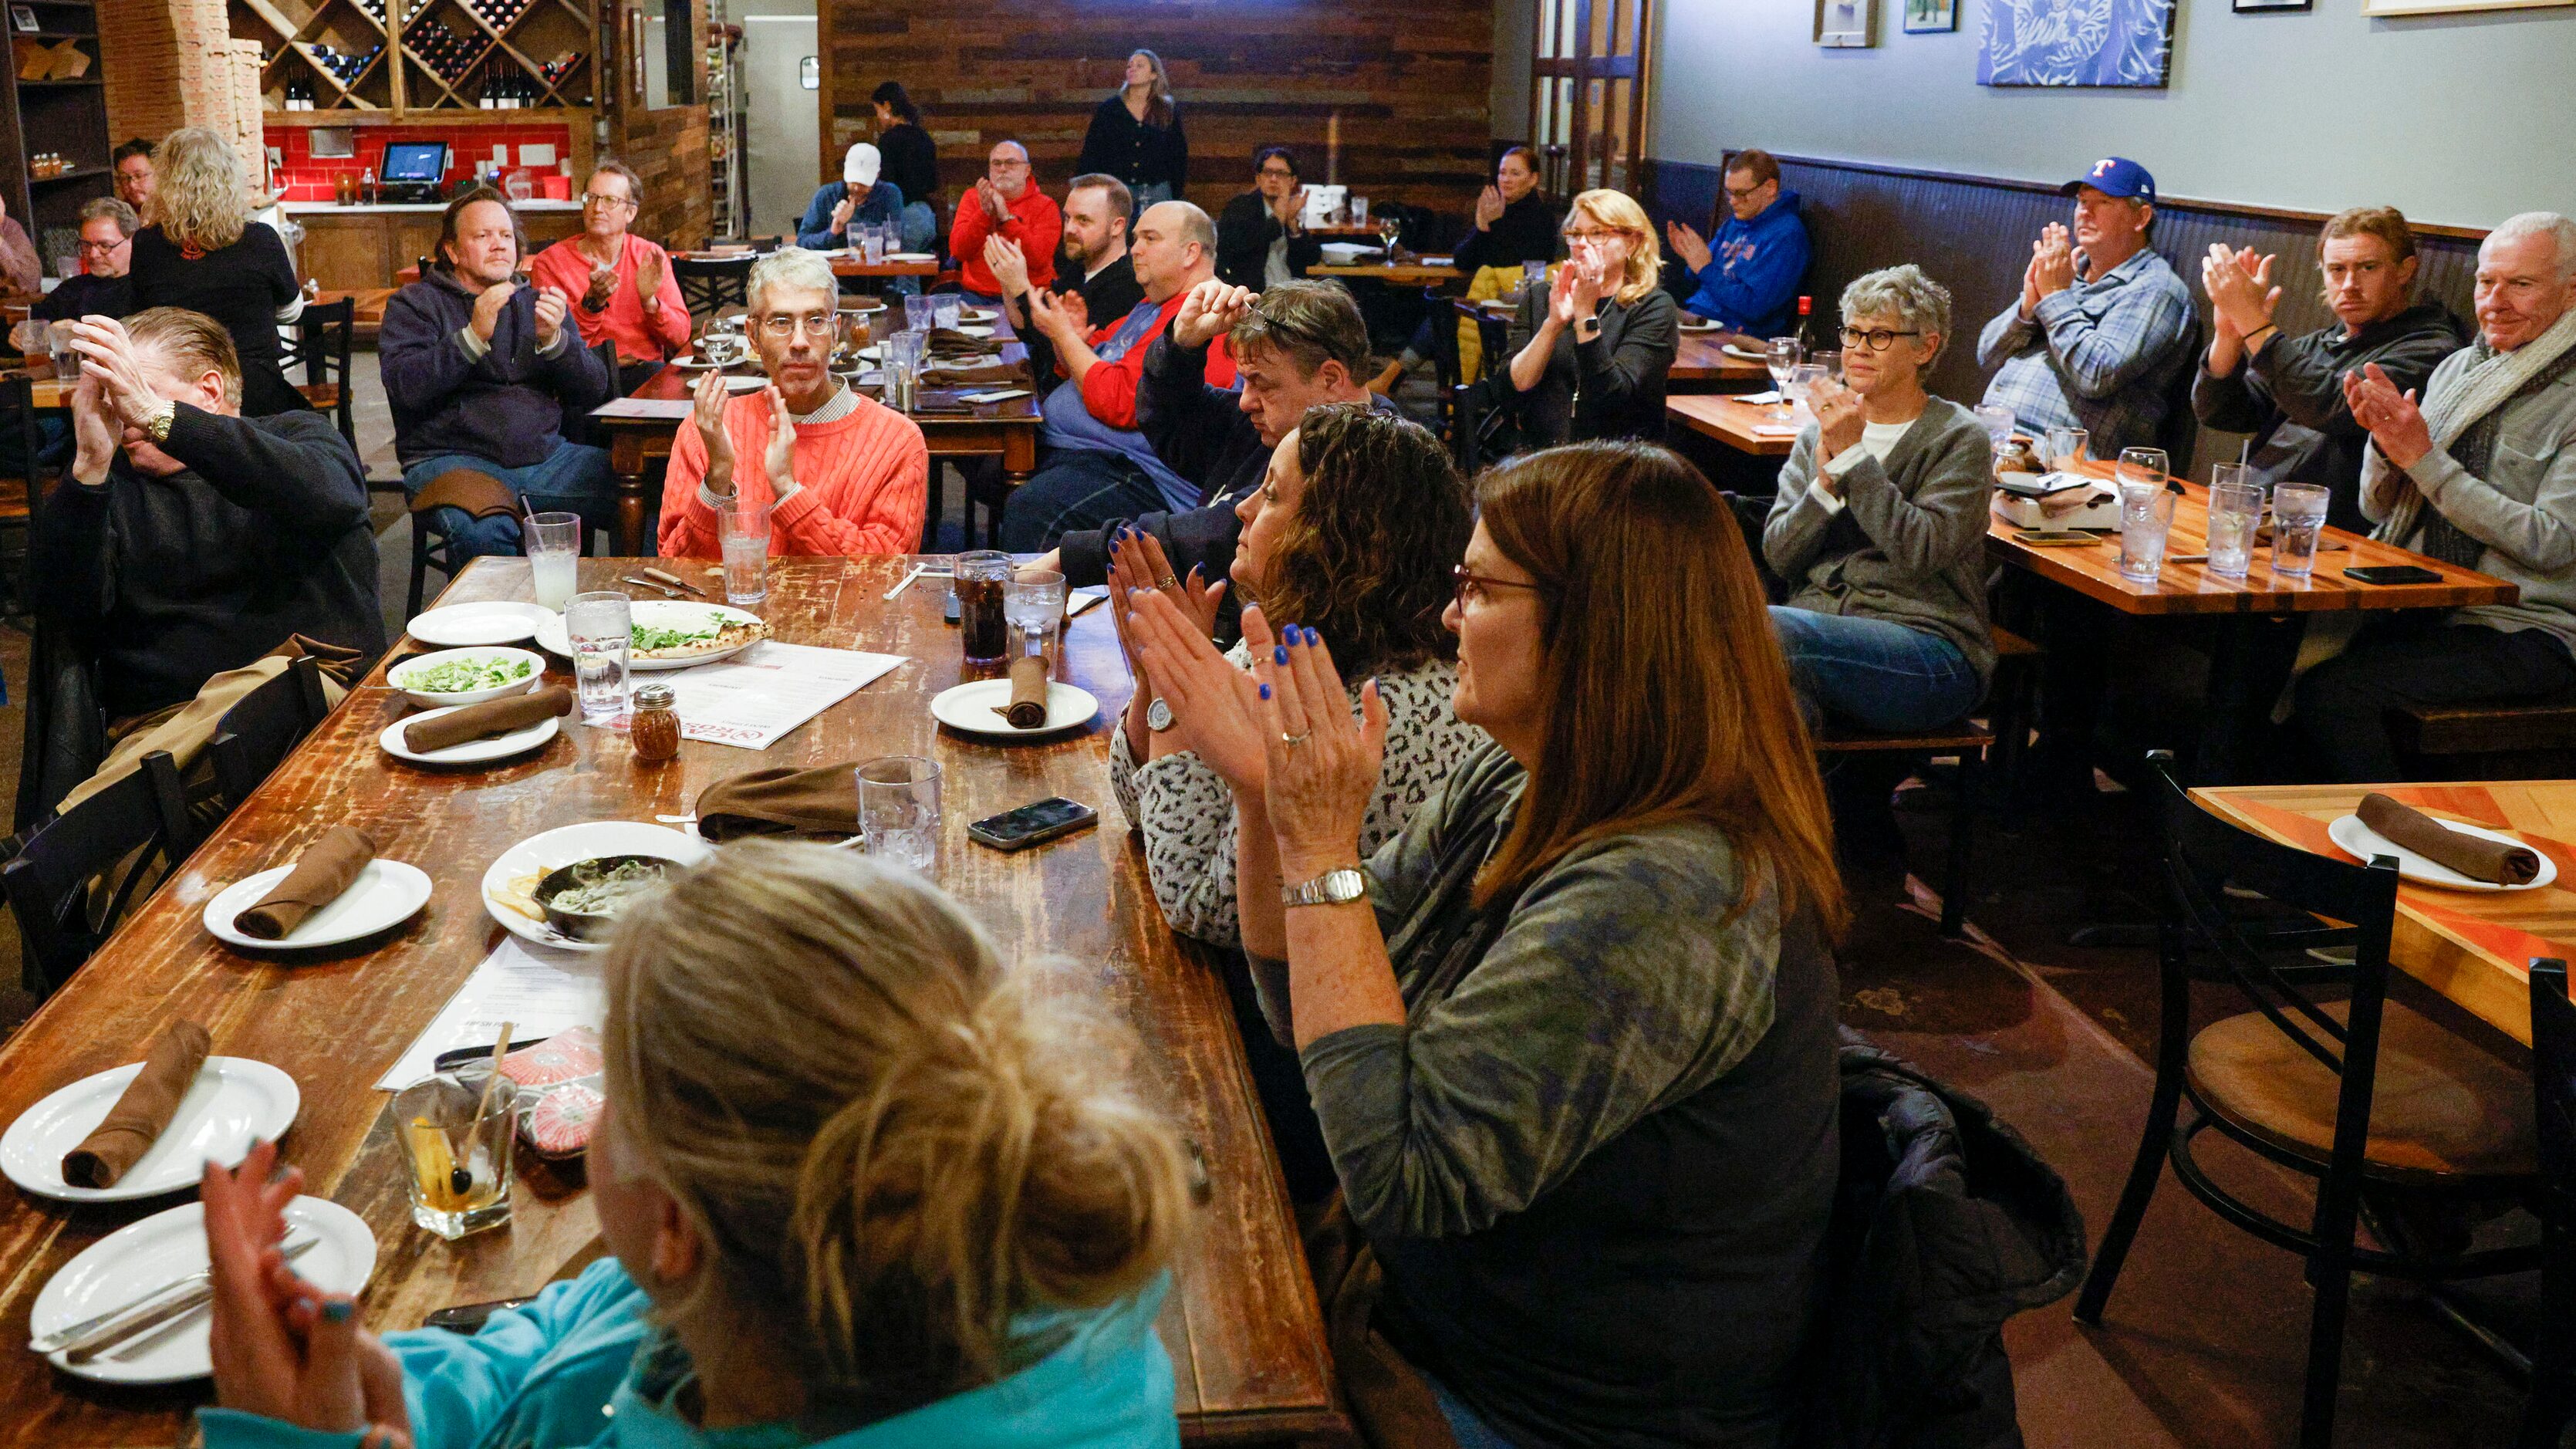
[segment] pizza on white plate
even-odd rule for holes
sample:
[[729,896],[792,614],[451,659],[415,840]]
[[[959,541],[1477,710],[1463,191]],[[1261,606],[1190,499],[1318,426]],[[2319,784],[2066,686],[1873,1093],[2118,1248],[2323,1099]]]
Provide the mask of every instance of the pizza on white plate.
[[767,623],[749,615],[710,610],[648,615],[639,607],[631,634],[630,657],[637,660],[664,661],[694,659],[737,650],[768,637]]

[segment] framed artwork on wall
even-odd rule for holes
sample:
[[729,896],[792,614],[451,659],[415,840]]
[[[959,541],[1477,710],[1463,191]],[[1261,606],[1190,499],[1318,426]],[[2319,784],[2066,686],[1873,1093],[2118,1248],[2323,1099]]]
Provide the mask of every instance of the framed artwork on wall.
[[1989,0],[1979,54],[1978,83],[1996,86],[2159,88],[2167,85],[2176,0]]
[[2313,7],[2313,0],[2232,0],[2232,9],[2237,13],[2286,11],[2310,11]]
[[1903,31],[1910,34],[1952,32],[1958,28],[1957,0],[1905,0]]
[[1813,41],[1818,47],[1837,48],[1856,48],[1872,46],[1877,15],[1877,0],[1815,0]]
[[2473,11],[2562,6],[2576,2],[2576,0],[2363,0],[2362,12],[2365,16],[2397,18]]

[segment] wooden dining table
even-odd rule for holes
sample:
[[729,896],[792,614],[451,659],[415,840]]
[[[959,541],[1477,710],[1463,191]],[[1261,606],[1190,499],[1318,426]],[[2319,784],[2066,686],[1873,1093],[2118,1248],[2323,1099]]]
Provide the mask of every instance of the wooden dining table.
[[2533,957],[2576,958],[2576,780],[2525,780],[2476,783],[2206,787],[2191,792],[2200,805],[2262,837],[2338,860],[2354,860],[2329,840],[2328,828],[2337,818],[2355,813],[2363,794],[2378,791],[2434,816],[2513,833],[2554,864],[2557,876],[2549,885],[2511,891],[2465,891],[2401,882],[2390,946],[2390,963],[2525,1047],[2531,1043],[2528,964]]
[[[82,1077],[131,1061],[173,1020],[203,1023],[216,1051],[281,1067],[299,1084],[302,1109],[282,1148],[313,1194],[341,1202],[368,1221],[380,1248],[361,1302],[365,1324],[380,1331],[417,1327],[436,1308],[531,1294],[599,1256],[595,1212],[578,1173],[531,1166],[515,1181],[511,1223],[449,1244],[412,1225],[386,1095],[373,1086],[505,935],[485,909],[479,878],[511,843],[566,824],[685,813],[710,782],[770,766],[812,767],[898,753],[927,756],[943,767],[941,884],[997,937],[1006,957],[1047,991],[1081,996],[1134,1031],[1130,1069],[1206,1168],[1159,1325],[1176,1370],[1176,1408],[1189,1443],[1349,1442],[1316,1296],[1217,964],[1168,930],[1155,903],[1141,850],[1109,801],[1108,735],[1130,689],[1105,609],[1071,620],[1059,645],[1058,674],[1099,696],[1102,714],[1070,734],[993,743],[935,725],[928,701],[966,676],[957,631],[940,620],[945,586],[926,578],[888,602],[904,557],[776,559],[764,615],[781,641],[900,654],[907,662],[759,753],[692,740],[672,763],[640,764],[623,734],[571,722],[535,754],[473,770],[407,765],[378,748],[377,733],[407,712],[380,665],[0,1050],[0,1123]],[[72,1257],[115,1228],[185,1200],[184,1194],[126,1206],[66,1205],[0,1185],[0,1449],[178,1443],[209,1387],[107,1388],[63,1374],[23,1348],[37,1291]],[[344,822],[371,833],[383,857],[416,864],[435,884],[428,907],[389,934],[316,959],[238,952],[211,937],[200,916],[221,886],[288,859]],[[1047,846],[1009,855],[968,843],[967,823],[1055,794],[1096,805],[1101,825]],[[468,566],[440,602],[531,598],[526,561],[483,558]],[[705,561],[584,558],[580,584],[597,589],[649,562],[696,580]]]
[[1320,263],[1308,266],[1307,276],[1350,280],[1373,280],[1394,285],[1437,285],[1465,280],[1466,274],[1444,258],[1425,257],[1413,262],[1387,263],[1383,262],[1340,265]]
[[847,251],[832,252],[830,264],[836,277],[880,279],[906,277],[933,277],[939,273],[940,267],[935,256],[925,259],[885,259],[875,262],[868,262]]
[[1667,394],[1667,419],[1753,458],[1784,458],[1793,451],[1798,429],[1807,419],[1803,412],[1794,414],[1795,422],[1785,419],[1777,407],[1748,403],[1735,396],[1713,393]]

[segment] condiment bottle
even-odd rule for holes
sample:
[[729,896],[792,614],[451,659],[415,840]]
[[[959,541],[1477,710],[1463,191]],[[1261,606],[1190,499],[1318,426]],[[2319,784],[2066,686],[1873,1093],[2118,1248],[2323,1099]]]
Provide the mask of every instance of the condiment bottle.
[[674,758],[678,752],[682,736],[681,721],[675,710],[676,694],[673,686],[663,683],[649,683],[638,686],[633,693],[630,737],[636,758],[644,762],[659,762]]

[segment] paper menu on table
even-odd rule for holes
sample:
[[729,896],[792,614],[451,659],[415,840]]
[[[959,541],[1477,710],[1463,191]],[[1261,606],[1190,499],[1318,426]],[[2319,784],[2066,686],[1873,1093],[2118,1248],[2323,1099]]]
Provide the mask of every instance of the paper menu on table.
[[667,674],[660,680],[674,686],[684,737],[762,751],[807,721],[907,661],[901,656],[787,644],[771,639],[730,660]]
[[593,416],[609,418],[632,418],[650,420],[678,420],[688,418],[694,407],[693,399],[652,399],[622,396],[594,409]]
[[596,956],[545,950],[510,936],[480,963],[431,1023],[374,1086],[390,1092],[432,1075],[438,1055],[462,1048],[491,1049],[504,1022],[513,1023],[513,1039],[525,1041],[580,1026],[599,1027],[604,1005]]

